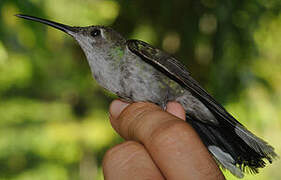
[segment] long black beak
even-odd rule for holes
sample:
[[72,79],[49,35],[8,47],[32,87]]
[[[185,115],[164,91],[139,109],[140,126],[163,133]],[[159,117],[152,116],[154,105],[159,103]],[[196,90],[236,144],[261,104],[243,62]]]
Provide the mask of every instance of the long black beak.
[[55,22],[48,20],[32,16],[24,15],[20,14],[16,14],[18,15],[14,15],[20,18],[24,18],[25,19],[34,21],[42,23],[53,27],[69,34],[69,32],[77,32],[77,28]]

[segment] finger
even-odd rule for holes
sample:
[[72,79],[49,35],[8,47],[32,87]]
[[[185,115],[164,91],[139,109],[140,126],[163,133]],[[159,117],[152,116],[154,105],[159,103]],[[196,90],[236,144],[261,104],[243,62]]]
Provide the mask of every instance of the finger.
[[166,112],[161,110],[161,108],[151,103],[135,103],[126,107],[117,118],[112,119],[112,124],[121,136],[128,140],[133,140],[141,142],[145,146],[152,158],[163,174],[168,179],[203,179],[207,177],[210,179],[223,179],[223,175],[218,168],[213,158],[212,158],[196,133],[189,124]]
[[168,102],[167,105],[166,111],[176,116],[176,117],[180,117],[178,118],[185,120],[186,116],[185,115],[185,111],[181,105],[182,104],[180,104],[176,102]]
[[160,180],[164,179],[160,171],[154,163],[145,149],[142,145],[136,142],[132,141],[128,141],[114,147],[107,152],[103,160],[103,168],[104,176],[106,180],[130,180],[135,179],[133,180],[151,179]]
[[113,128],[117,131],[117,129],[115,129],[118,126],[115,124],[113,124],[117,122],[112,119],[116,119],[120,114],[123,110],[124,109],[130,104],[125,102],[124,102],[120,100],[115,100],[110,104],[109,111],[110,119],[111,123],[113,126]]

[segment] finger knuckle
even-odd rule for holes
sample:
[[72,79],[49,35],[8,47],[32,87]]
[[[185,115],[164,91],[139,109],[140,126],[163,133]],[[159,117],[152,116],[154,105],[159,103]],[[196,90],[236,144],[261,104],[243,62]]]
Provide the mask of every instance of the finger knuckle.
[[126,141],[126,142],[119,144],[113,147],[106,152],[103,159],[103,163],[107,163],[108,160],[113,160],[121,154],[123,154],[125,152],[130,151],[130,149],[142,148],[141,147],[141,145],[139,143],[131,141]]
[[172,121],[167,121],[163,123],[154,130],[151,135],[150,142],[151,145],[160,147],[164,146],[165,147],[172,145],[181,139],[181,136],[186,136],[186,134],[188,130],[185,123],[179,120],[170,120]]
[[136,137],[136,132],[143,128],[143,124],[147,124],[145,122],[151,119],[156,116],[154,114],[159,112],[160,111],[161,111],[160,107],[150,103],[134,103],[134,104],[130,106],[123,112],[121,114],[119,118],[121,132],[124,138],[137,140]]

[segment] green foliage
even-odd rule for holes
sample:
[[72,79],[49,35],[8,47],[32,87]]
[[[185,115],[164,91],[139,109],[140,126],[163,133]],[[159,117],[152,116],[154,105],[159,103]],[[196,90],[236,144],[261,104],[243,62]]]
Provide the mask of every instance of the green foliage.
[[[281,145],[280,141],[281,133],[281,68],[280,64],[281,50],[281,5],[280,0],[260,1],[229,1],[206,0],[196,1],[185,0],[179,1],[129,1],[95,0],[89,1],[67,0],[24,1],[0,0],[0,153],[0,179],[13,179],[17,180],[34,179],[50,179],[54,180],[73,179],[102,179],[101,165],[102,157],[108,148],[121,141],[111,127],[108,118],[108,106],[111,100],[115,97],[99,87],[92,79],[89,68],[83,53],[77,44],[68,36],[56,30],[37,23],[33,23],[16,18],[13,14],[22,13],[42,17],[77,26],[85,26],[95,24],[110,25],[127,37],[144,40],[173,54],[183,60],[195,78],[199,81],[243,123],[254,132],[265,139],[276,148],[277,153],[281,155]],[[244,179],[281,179],[281,161],[277,161],[254,176],[249,175]],[[235,179],[232,175],[226,172],[227,179]]]

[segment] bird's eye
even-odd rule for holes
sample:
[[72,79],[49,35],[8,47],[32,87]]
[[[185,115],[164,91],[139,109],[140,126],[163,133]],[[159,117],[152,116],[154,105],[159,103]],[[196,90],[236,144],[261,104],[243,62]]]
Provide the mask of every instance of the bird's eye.
[[93,29],[95,30],[91,31],[91,35],[92,37],[96,37],[100,35],[101,33],[102,32],[98,29]]

